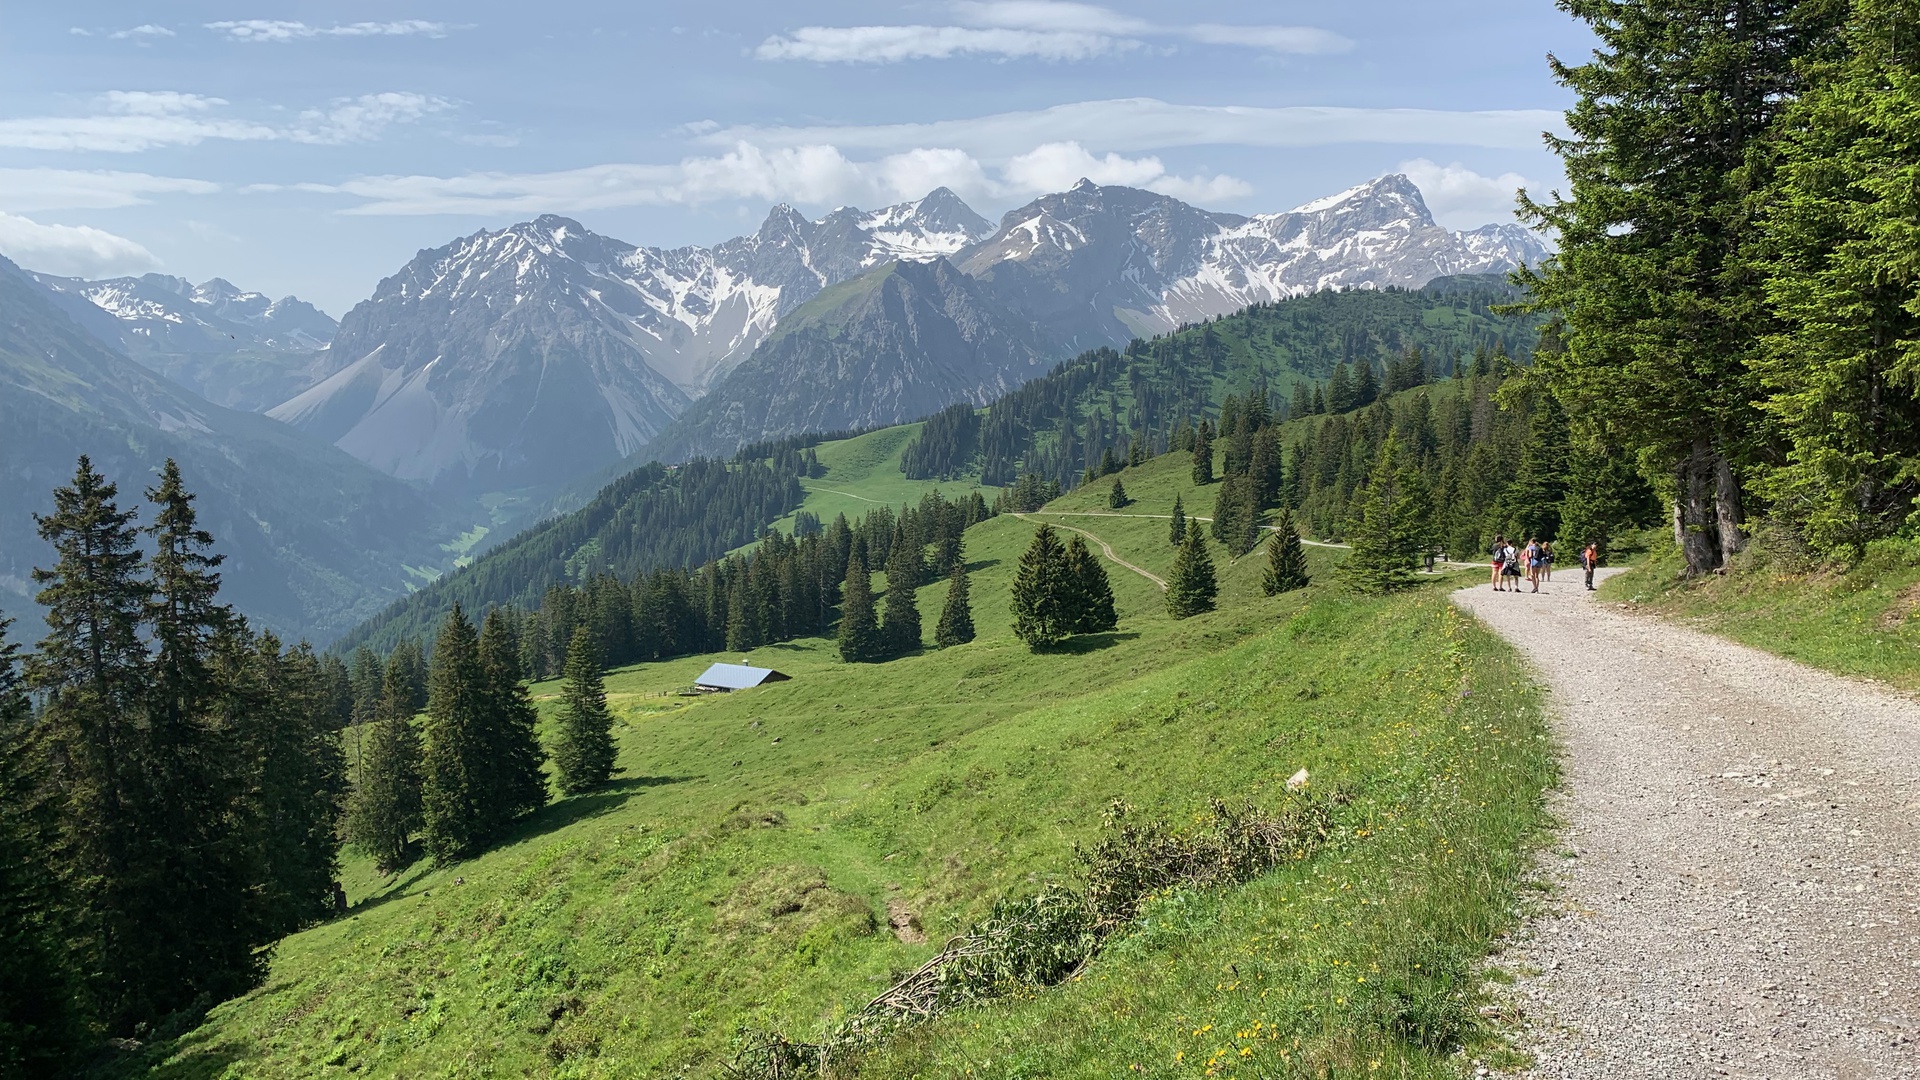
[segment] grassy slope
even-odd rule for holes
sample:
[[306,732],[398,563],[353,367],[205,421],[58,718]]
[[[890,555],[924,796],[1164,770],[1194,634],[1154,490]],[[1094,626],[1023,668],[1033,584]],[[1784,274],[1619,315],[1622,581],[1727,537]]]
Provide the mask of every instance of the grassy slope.
[[1690,581],[1680,579],[1682,560],[1670,540],[1653,545],[1653,555],[1601,586],[1601,599],[1621,601],[1804,663],[1843,674],[1873,678],[1910,690],[1920,690],[1920,621],[1911,617],[1920,606],[1920,545],[1892,540],[1877,544],[1851,569],[1786,567],[1771,563],[1758,543],[1731,574]]
[[[1281,1060],[1404,1064],[1401,1075],[1450,1075],[1458,1060],[1420,1047],[1418,1032],[1462,1033],[1470,1022],[1469,967],[1512,910],[1519,851],[1543,821],[1538,797],[1551,772],[1536,692],[1510,658],[1430,592],[1386,600],[1350,600],[1322,586],[1271,601],[1257,594],[1257,558],[1224,570],[1222,611],[1179,623],[1163,615],[1161,592],[1141,576],[1110,566],[1123,627],[1062,652],[1034,655],[1008,635],[1007,587],[1032,524],[1004,516],[968,532],[980,641],[883,665],[844,666],[823,640],[764,647],[745,658],[792,673],[794,682],[703,700],[666,697],[714,657],[639,666],[609,675],[624,771],[608,791],[553,804],[503,847],[469,863],[381,882],[351,867],[352,916],[287,939],[262,990],[218,1008],[202,1028],[155,1052],[157,1077],[713,1075],[744,1032],[771,1027],[806,1038],[924,959],[1001,895],[1071,873],[1071,845],[1091,838],[1110,799],[1181,821],[1213,797],[1275,799],[1286,776],[1306,766],[1316,787],[1350,792],[1333,848],[1239,890],[1162,897],[1136,934],[1099,958],[1077,984],[959,1014],[897,1042],[864,1075],[1109,1076],[1136,1062],[1156,1076],[1203,1075],[1208,1057],[1223,1049],[1251,1075],[1273,1075]],[[1130,560],[1164,576],[1172,562],[1163,520],[1079,518]],[[1129,488],[1172,491],[1190,464],[1174,454],[1125,473]],[[916,912],[932,941],[906,945],[887,932],[889,906]],[[945,585],[931,585],[919,597],[930,634]],[[556,685],[534,688],[549,723]],[[1328,552],[1311,550],[1323,580]]]
[[[901,457],[908,443],[918,436],[923,424],[913,423],[884,428],[849,439],[821,443],[815,451],[827,475],[801,481],[808,493],[799,509],[814,513],[822,523],[830,523],[837,514],[845,513],[851,521],[883,504],[894,508],[917,504],[923,495],[938,488],[947,499],[963,498],[977,487],[990,504],[1000,489],[980,486],[976,468],[969,477],[954,481],[910,480],[900,469]],[[793,516],[789,515],[773,524],[783,531],[791,531]]]

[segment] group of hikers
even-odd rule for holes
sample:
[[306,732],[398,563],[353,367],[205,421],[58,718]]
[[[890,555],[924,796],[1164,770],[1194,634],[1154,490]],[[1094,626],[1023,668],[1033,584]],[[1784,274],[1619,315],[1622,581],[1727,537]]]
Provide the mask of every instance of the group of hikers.
[[[1555,554],[1552,542],[1530,539],[1519,549],[1503,535],[1498,535],[1490,548],[1492,585],[1495,591],[1519,591],[1522,578],[1531,583],[1531,592],[1538,593],[1542,580],[1551,581]],[[1597,544],[1589,542],[1579,553],[1579,560],[1584,571],[1586,589],[1593,590],[1594,573],[1599,561]]]

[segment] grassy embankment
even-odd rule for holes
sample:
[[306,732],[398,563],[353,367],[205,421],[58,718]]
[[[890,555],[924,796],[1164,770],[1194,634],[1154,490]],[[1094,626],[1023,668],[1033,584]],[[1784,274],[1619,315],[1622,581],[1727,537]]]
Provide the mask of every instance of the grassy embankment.
[[1865,557],[1849,567],[1813,564],[1773,552],[1763,536],[1735,565],[1731,573],[1688,581],[1679,577],[1683,563],[1669,536],[1651,543],[1651,554],[1601,586],[1600,599],[1623,602],[1797,661],[1842,674],[1879,680],[1907,690],[1920,690],[1920,594],[1920,544],[1895,539],[1871,545]]
[[[1536,690],[1513,658],[1445,604],[1441,586],[1386,600],[1347,598],[1325,584],[1332,552],[1310,548],[1317,584],[1279,599],[1258,595],[1259,556],[1222,566],[1222,610],[1179,623],[1165,616],[1158,587],[1110,563],[1122,630],[1035,655],[1009,635],[1008,585],[1033,523],[1004,516],[968,532],[979,641],[879,665],[843,665],[825,640],[761,648],[743,659],[790,672],[793,682],[700,700],[668,696],[716,656],[637,666],[609,675],[622,771],[607,791],[555,802],[500,848],[469,862],[378,881],[361,861],[349,867],[353,914],[284,941],[264,988],[217,1008],[201,1028],[151,1052],[153,1077],[711,1076],[754,1031],[816,1037],[1005,897],[1074,875],[1073,846],[1092,840],[1112,799],[1174,822],[1189,821],[1214,798],[1277,805],[1294,770],[1311,769],[1311,791],[1342,793],[1333,840],[1314,856],[1232,889],[1166,893],[1071,984],[971,1008],[906,1032],[872,1059],[844,1064],[864,1076],[1109,1077],[1135,1068],[1151,1076],[1454,1075],[1481,1044],[1473,991],[1476,959],[1515,915],[1526,849],[1545,824],[1539,795],[1553,773]],[[1125,559],[1164,577],[1173,561],[1163,519],[1056,518],[1099,534]],[[1123,475],[1142,512],[1162,513],[1186,480],[1186,455],[1169,455]],[[946,587],[941,582],[918,596],[929,638]],[[1103,484],[1052,509],[1078,509],[1105,493]],[[549,723],[557,685],[534,688]]]

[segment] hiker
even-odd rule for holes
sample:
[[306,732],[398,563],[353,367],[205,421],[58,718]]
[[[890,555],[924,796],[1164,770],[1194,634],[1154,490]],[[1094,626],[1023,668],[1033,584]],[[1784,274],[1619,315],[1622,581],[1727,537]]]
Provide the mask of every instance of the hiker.
[[1504,547],[1502,560],[1503,570],[1503,577],[1507,579],[1508,591],[1517,594],[1522,573],[1520,565],[1521,556],[1516,550],[1512,542],[1508,542]]
[[1552,540],[1541,542],[1542,573],[1544,581],[1551,582],[1551,578],[1554,560],[1554,548]]
[[1539,593],[1540,574],[1542,560],[1539,540],[1530,538],[1524,551],[1524,557],[1527,570],[1527,577],[1532,587],[1531,592]]
[[1594,576],[1599,560],[1599,555],[1596,542],[1590,541],[1580,554],[1580,561],[1584,570],[1585,586],[1588,591],[1594,591]]
[[1503,591],[1503,574],[1507,549],[1506,539],[1503,534],[1497,534],[1489,551],[1491,558],[1491,570],[1492,584],[1495,591]]

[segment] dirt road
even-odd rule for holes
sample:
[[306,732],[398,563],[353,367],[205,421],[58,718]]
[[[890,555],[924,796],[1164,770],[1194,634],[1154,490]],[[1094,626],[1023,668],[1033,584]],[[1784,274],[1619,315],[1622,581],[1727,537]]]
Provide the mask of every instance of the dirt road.
[[1479,616],[1529,657],[1551,687],[1566,780],[1555,806],[1567,827],[1548,855],[1552,913],[1534,922],[1495,963],[1524,976],[1511,991],[1521,1043],[1537,1057],[1530,1075],[1545,1078],[1920,1078],[1920,706],[1899,694],[1824,673],[1698,632],[1590,602],[1575,570],[1535,595],[1494,593],[1486,584],[1456,594],[1454,602]]

